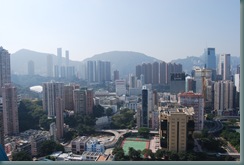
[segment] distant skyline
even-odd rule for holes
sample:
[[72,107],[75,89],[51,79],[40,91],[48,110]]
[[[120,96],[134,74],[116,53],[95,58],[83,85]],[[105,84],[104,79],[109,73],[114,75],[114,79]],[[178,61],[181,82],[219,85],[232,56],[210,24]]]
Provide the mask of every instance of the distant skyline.
[[216,54],[228,53],[232,56],[240,56],[240,0],[70,0],[1,0],[0,21],[1,19],[0,34],[0,46],[8,50],[11,54],[23,48],[45,53],[49,53],[57,55],[57,48],[62,48],[62,56],[65,57],[65,50],[69,50],[70,59],[81,61],[96,54],[112,51],[130,51],[139,52],[167,62],[179,58],[184,58],[188,56],[197,56],[201,55],[206,47],[214,47]]

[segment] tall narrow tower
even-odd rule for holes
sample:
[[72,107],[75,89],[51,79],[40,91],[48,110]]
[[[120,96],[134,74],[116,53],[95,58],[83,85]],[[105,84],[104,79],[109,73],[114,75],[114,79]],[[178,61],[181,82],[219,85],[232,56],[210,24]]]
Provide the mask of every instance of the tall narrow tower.
[[4,130],[4,134],[7,135],[15,135],[19,133],[19,122],[18,118],[17,95],[17,91],[15,87],[14,87],[10,84],[6,84],[2,87],[3,105],[3,114]]
[[11,82],[11,78],[10,61],[10,55],[7,50],[6,50],[1,47],[0,48],[0,96],[2,96],[2,87],[3,87],[5,83],[9,83]]

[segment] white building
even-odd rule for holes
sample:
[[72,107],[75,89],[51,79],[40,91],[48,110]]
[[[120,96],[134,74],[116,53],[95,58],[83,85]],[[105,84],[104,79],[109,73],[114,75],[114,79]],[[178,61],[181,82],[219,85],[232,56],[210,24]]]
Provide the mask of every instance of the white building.
[[115,83],[116,93],[118,96],[125,95],[126,95],[126,81],[124,80],[116,80]]
[[230,66],[231,64],[231,55],[229,54],[221,54],[219,58],[218,70],[218,74],[221,75],[222,75],[222,80],[230,80],[231,74]]
[[228,81],[223,81],[215,82],[214,87],[214,109],[217,110],[219,116],[220,115],[226,115],[233,110],[233,106],[234,90],[234,83],[232,81],[226,80]]
[[102,144],[99,142],[97,138],[90,138],[86,143],[86,149],[84,150],[91,152],[95,152],[104,153],[105,149],[104,144]]

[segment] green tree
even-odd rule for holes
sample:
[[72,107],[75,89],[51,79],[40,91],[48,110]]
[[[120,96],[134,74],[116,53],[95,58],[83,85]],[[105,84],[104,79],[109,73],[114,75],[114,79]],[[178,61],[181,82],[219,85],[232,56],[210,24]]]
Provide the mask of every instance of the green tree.
[[145,127],[141,127],[138,129],[138,133],[139,135],[145,137],[143,138],[148,138],[150,134],[150,132],[149,128]]
[[105,111],[106,116],[112,116],[113,112],[113,109],[111,108],[107,108]]
[[135,148],[129,147],[129,150],[128,155],[130,160],[135,160],[133,161],[140,160],[141,156],[141,152],[142,151],[138,150],[133,149]]
[[161,159],[165,156],[166,152],[164,150],[160,149],[158,149],[155,154],[155,156],[157,159]]
[[117,115],[112,116],[112,119],[111,128],[118,129],[122,129],[134,127],[134,111],[126,108],[127,109],[120,110],[120,114],[115,114]]
[[156,159],[155,158],[155,155],[152,151],[151,149],[144,149],[142,152],[142,153],[144,156],[144,157],[148,158],[149,155],[152,160]]
[[121,147],[115,147],[112,152],[113,155],[115,155],[115,160],[118,161],[124,160],[125,155],[124,152],[123,148]]
[[100,105],[95,105],[93,108],[93,113],[94,117],[98,118],[104,116],[104,108]]
[[42,156],[49,155],[56,151],[60,151],[64,152],[64,147],[62,145],[58,144],[54,141],[50,140],[46,140],[48,141],[43,142],[42,146],[41,144],[40,152]]
[[23,151],[19,151],[21,152],[15,153],[12,155],[12,160],[15,161],[32,161],[32,159],[31,155],[30,155]]

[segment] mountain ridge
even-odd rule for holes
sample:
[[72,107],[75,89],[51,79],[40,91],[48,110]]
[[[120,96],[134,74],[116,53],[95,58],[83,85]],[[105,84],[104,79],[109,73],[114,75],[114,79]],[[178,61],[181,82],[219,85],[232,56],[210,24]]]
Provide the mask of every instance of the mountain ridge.
[[[70,60],[70,65],[82,70],[82,65],[87,61],[91,60],[95,60],[111,61],[111,69],[112,75],[114,70],[119,70],[121,77],[124,77],[131,73],[135,73],[135,66],[144,63],[151,63],[157,61],[164,61],[139,52],[129,51],[121,51],[115,50],[111,51],[93,55],[93,56],[85,59],[81,61]],[[55,54],[38,52],[33,50],[25,49],[20,49],[11,55],[11,65],[12,73],[19,74],[27,74],[28,62],[30,60],[34,61],[35,67],[35,73],[41,75],[45,76],[46,72],[47,64],[47,56],[50,55],[53,57],[53,65],[57,65],[57,57]],[[203,54],[199,56],[187,56],[183,58],[172,60],[171,63],[181,63],[183,66],[183,71],[189,74],[193,66],[197,66],[204,67],[204,56]],[[232,67],[236,67],[240,61],[240,57],[231,56]],[[66,58],[62,57],[62,63],[65,64],[65,59]]]

